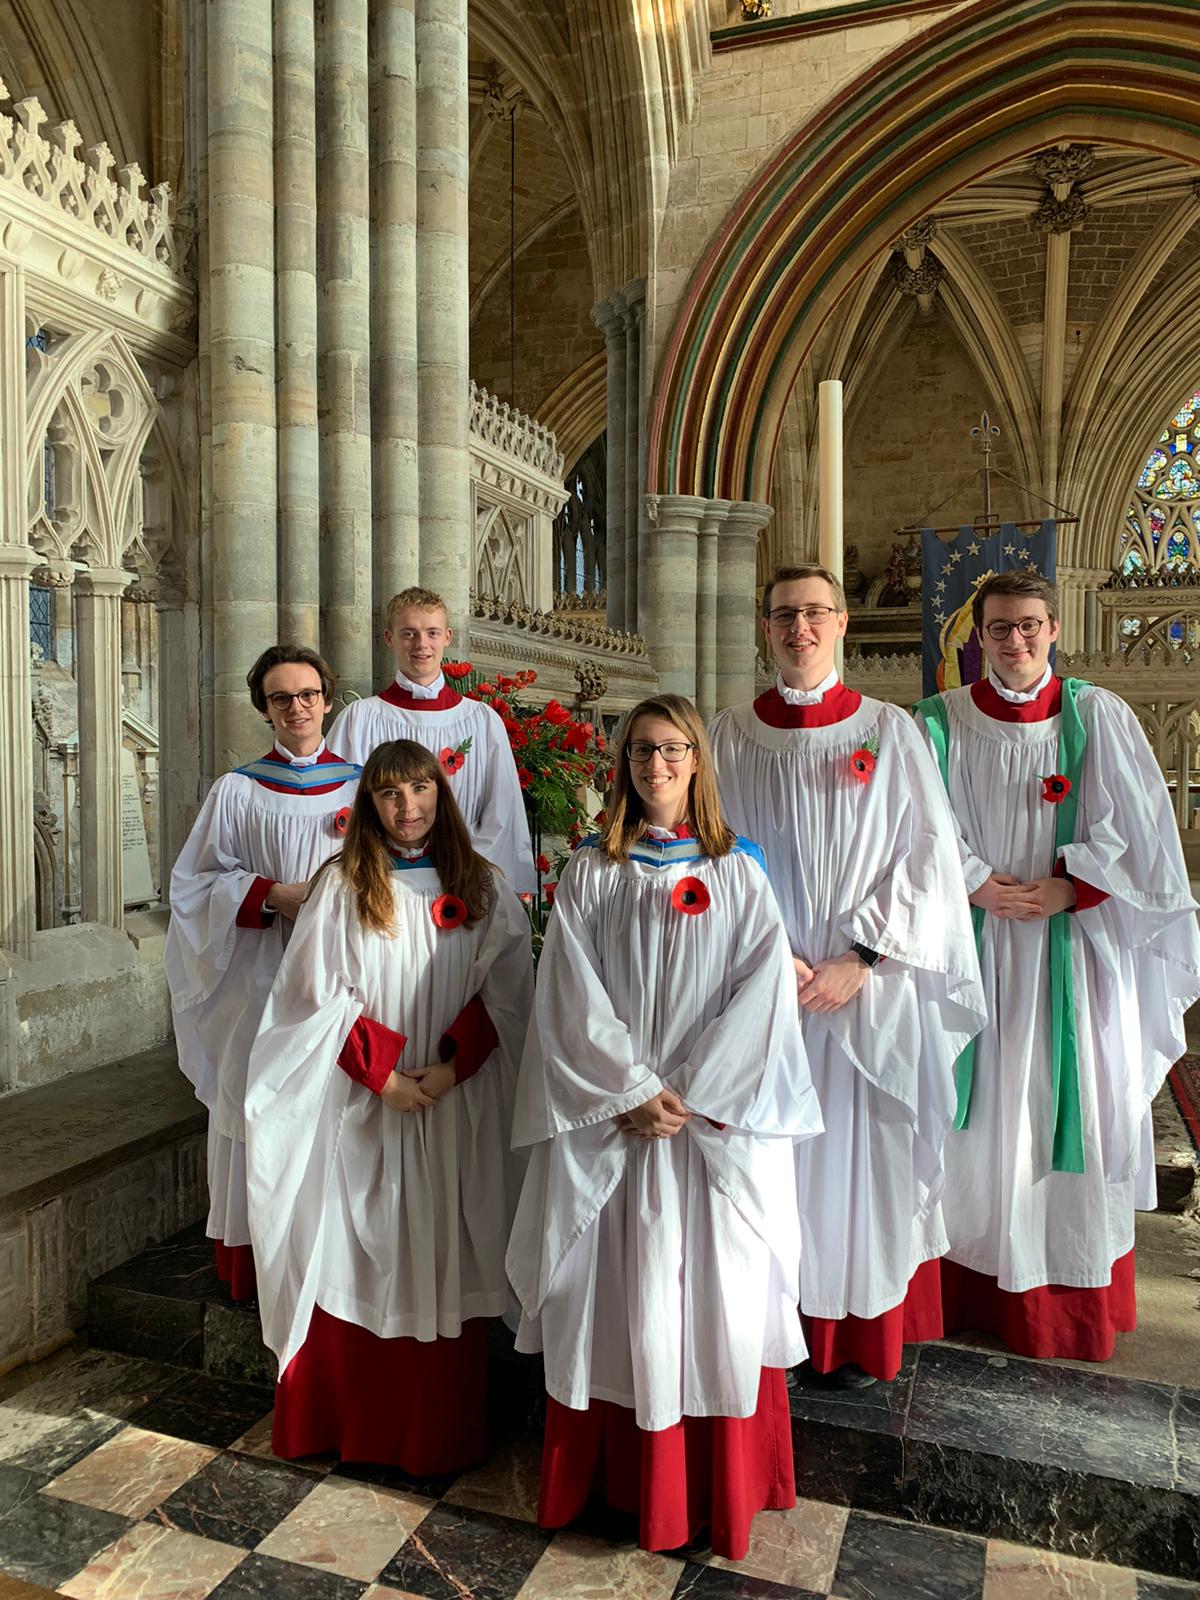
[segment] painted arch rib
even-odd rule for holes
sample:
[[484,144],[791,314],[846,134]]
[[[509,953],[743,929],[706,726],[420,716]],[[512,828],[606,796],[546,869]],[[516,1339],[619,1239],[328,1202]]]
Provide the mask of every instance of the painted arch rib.
[[1135,9],[1120,0],[985,0],[928,30],[889,55],[810,121],[765,168],[729,215],[695,274],[663,355],[652,418],[647,487],[655,492],[765,500],[786,396],[818,329],[855,276],[918,216],[967,183],[1053,140],[1097,137],[1200,163],[1200,21],[1193,0],[1149,0]]

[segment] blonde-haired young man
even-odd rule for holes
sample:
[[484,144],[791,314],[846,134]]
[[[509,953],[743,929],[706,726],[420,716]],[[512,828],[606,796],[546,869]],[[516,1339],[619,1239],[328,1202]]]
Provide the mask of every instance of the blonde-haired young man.
[[441,759],[477,851],[501,869],[516,892],[532,891],[535,881],[529,833],[517,770],[503,721],[493,708],[460,695],[446,679],[441,663],[453,637],[444,600],[432,590],[414,585],[394,596],[386,605],[384,638],[397,663],[394,681],[374,695],[351,703],[340,713],[330,731],[330,742],[361,766],[378,744],[408,738],[423,744]]

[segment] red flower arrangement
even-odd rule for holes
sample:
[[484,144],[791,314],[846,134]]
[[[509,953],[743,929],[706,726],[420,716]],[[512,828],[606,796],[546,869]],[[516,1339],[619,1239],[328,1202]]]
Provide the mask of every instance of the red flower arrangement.
[[686,875],[676,883],[671,894],[671,904],[676,911],[686,915],[698,915],[707,910],[712,902],[707,887],[701,879]]
[[1072,787],[1071,781],[1064,775],[1056,774],[1042,778],[1043,787],[1041,798],[1046,802],[1053,804],[1060,804],[1070,792]]
[[431,907],[431,916],[438,928],[444,931],[456,928],[465,921],[467,914],[467,907],[460,898],[452,894],[444,893],[434,900]]
[[333,830],[340,835],[344,835],[347,830],[352,811],[351,806],[342,806],[333,817]]

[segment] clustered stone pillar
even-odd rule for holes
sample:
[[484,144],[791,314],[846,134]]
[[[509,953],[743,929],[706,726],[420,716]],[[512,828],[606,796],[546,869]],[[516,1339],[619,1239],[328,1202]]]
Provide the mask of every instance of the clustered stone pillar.
[[764,504],[675,495],[651,496],[646,499],[647,530],[642,551],[643,631],[663,689],[693,697],[705,718],[719,709],[753,698],[755,670],[755,569],[758,538],[773,512]]
[[279,637],[321,646],[348,690],[370,691],[379,602],[418,580],[443,592],[455,626],[467,625],[473,553],[469,439],[468,113],[467,0],[222,0],[197,9],[193,54],[197,92],[190,108],[201,233],[201,427],[212,465],[202,458],[201,579],[214,686],[205,724],[206,769],[216,772],[260,752],[263,730],[246,697],[244,676],[259,651]]
[[605,337],[607,398],[606,509],[606,624],[611,630],[626,628],[625,595],[625,491],[626,331],[622,311],[622,297],[615,296],[593,307],[592,319]]
[[469,131],[467,52],[467,0],[416,0],[417,110],[417,396],[420,449],[419,502],[421,534],[420,581],[444,595],[452,623],[465,638],[468,624],[472,544],[469,442],[469,278],[468,227]]
[[[260,753],[261,724],[246,695],[245,676],[252,661],[277,634],[277,513],[276,460],[273,48],[271,8],[258,0],[225,0],[208,8],[207,71],[207,207],[208,235],[207,316],[211,426],[211,575],[213,738],[217,770]],[[115,751],[119,738],[100,747]]]
[[626,385],[624,458],[625,478],[624,511],[624,535],[625,547],[624,576],[626,629],[631,632],[640,632],[639,584],[642,538],[643,441],[645,429],[643,380],[641,348],[645,305],[645,281],[629,283],[622,292],[625,333],[625,367]]
[[643,633],[643,590],[647,580],[644,565],[649,534],[644,513],[643,487],[645,471],[646,419],[645,353],[644,348],[645,281],[638,279],[592,309],[592,319],[605,336],[607,368],[607,522],[606,623],[609,628]]
[[83,920],[123,927],[120,752],[122,745],[121,678],[121,598],[130,581],[130,573],[118,568],[95,567],[78,572],[75,579],[77,650],[76,672],[79,724],[79,857],[81,865],[81,910]]

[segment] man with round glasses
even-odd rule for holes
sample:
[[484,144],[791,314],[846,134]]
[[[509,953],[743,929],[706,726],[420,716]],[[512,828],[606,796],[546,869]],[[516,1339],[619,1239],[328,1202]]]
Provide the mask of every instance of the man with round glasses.
[[332,743],[361,765],[381,743],[404,739],[420,742],[440,759],[477,851],[500,869],[517,893],[533,891],[536,883],[528,824],[516,765],[502,718],[490,705],[460,695],[443,673],[443,657],[453,638],[444,599],[426,587],[412,586],[393,597],[386,606],[384,639],[395,659],[395,679],[375,695],[351,702],[338,716],[329,732]]
[[954,829],[936,771],[905,713],[846,688],[835,670],[835,648],[849,621],[842,585],[823,567],[782,567],[763,590],[763,632],[779,669],[775,686],[750,704],[724,711],[714,720],[712,735],[722,803],[732,827],[761,844],[795,958],[804,1039],[825,1122],[825,1136],[797,1149],[802,1228],[801,1303],[813,1368],[855,1386],[897,1375],[904,1341],[941,1336],[939,1259],[947,1244],[940,1211],[943,1139],[954,1107],[954,1059],[987,1019]]
[[993,1018],[959,1065],[955,1131],[947,1138],[945,1214],[951,1249],[942,1266],[946,1333],[969,1327],[994,1333],[1022,1356],[1101,1360],[1111,1357],[1115,1333],[1134,1327],[1134,1211],[1156,1203],[1150,1101],[1185,1046],[1182,1013],[1200,994],[1200,935],[1168,789],[1134,714],[1115,694],[1053,673],[1048,654],[1059,634],[1057,591],[1036,571],[988,576],[973,596],[973,618],[987,665],[987,678],[920,703],[918,717],[941,768],[961,835],[961,852]]
[[324,658],[306,647],[275,645],[262,653],[246,677],[252,703],[275,733],[267,755],[216,780],[172,871],[170,891],[171,917],[164,958],[171,995],[179,1063],[208,1110],[208,1234],[214,1241],[218,1270],[236,1300],[254,1296],[255,1279],[247,1212],[243,1107],[248,1057],[293,922],[303,904],[311,876],[339,847],[360,769],[328,750],[321,732],[336,682]]

